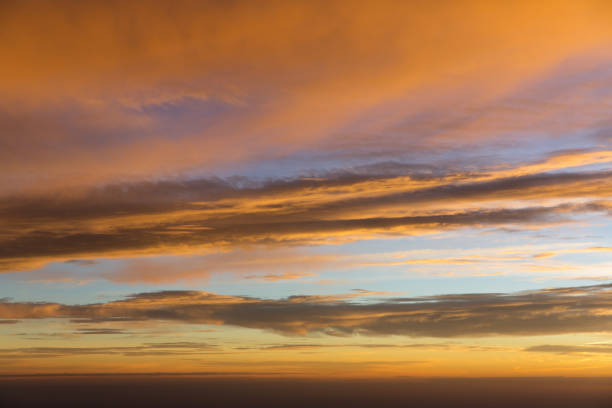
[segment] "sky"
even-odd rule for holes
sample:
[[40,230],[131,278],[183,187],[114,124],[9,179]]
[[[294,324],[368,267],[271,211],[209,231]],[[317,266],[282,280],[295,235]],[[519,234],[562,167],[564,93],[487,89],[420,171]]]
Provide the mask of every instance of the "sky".
[[193,373],[314,378],[612,376],[612,52],[612,4],[607,1],[277,1],[69,1],[5,0],[0,3],[0,282],[0,374]]

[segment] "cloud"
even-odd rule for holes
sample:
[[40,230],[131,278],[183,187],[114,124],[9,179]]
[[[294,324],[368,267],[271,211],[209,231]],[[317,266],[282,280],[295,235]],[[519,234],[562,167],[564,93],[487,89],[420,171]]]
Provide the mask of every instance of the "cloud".
[[[598,151],[587,154],[580,152],[555,154],[542,162],[528,163],[501,170],[460,171],[442,167],[429,171],[420,171],[401,163],[381,163],[363,168],[342,169],[315,174],[311,177],[282,178],[259,182],[247,178],[225,179],[220,178],[112,184],[92,189],[70,191],[61,194],[15,195],[1,199],[2,216],[17,227],[33,227],[25,221],[32,219],[38,221],[55,221],[70,220],[78,226],[90,219],[95,220],[99,230],[104,230],[104,221],[129,222],[151,222],[146,215],[159,217],[162,213],[175,218],[194,216],[230,216],[236,213],[246,214],[264,212],[271,214],[308,210],[331,211],[335,207],[353,207],[361,210],[379,206],[382,199],[413,205],[431,202],[473,200],[486,201],[509,199],[591,197],[607,197],[610,193],[610,171],[546,173],[571,167],[577,163],[584,164],[611,163],[612,151]],[[57,224],[57,228],[66,229],[67,225]]]
[[[526,98],[506,99],[573,57],[596,52],[606,61],[605,47],[612,36],[609,5],[599,2],[548,1],[541,7],[525,1],[503,4],[468,1],[460,5],[355,1],[349,9],[341,0],[315,5],[308,1],[284,2],[274,1],[258,8],[243,0],[232,3],[177,1],[170,10],[163,2],[150,0],[127,5],[120,2],[63,0],[52,6],[32,1],[3,1],[0,17],[0,37],[12,39],[0,45],[0,54],[12,63],[0,66],[0,125],[3,147],[0,151],[1,191],[26,191],[156,177],[285,155],[316,146],[319,142],[340,139],[353,146],[359,141],[346,135],[354,128],[393,139],[376,137],[380,148],[392,149],[400,138],[407,146],[403,151],[460,145],[465,141],[497,139],[499,128],[534,128],[533,123],[545,123],[540,133],[553,132],[567,125],[571,112],[581,112],[580,120],[596,128],[606,94],[591,92],[600,104],[585,105],[580,97],[594,83],[590,77],[566,87],[567,72],[562,72],[555,85],[538,89],[528,108],[523,108]],[[569,89],[568,94],[556,95],[549,90]]]
[[227,325],[269,330],[288,335],[305,335],[309,333],[326,333],[330,335],[402,335],[414,337],[442,337],[527,336],[595,332],[607,332],[612,330],[612,318],[609,312],[612,284],[549,289],[511,294],[456,294],[411,298],[391,298],[375,301],[354,301],[363,295],[380,296],[385,293],[355,291],[350,294],[335,296],[294,296],[277,300],[221,295],[206,292],[186,291],[167,291],[136,294],[124,300],[85,305],[67,305],[52,303],[0,302],[0,317],[10,319],[67,318],[76,322],[91,323],[119,320],[150,321],[170,321],[183,323]]
[[266,281],[271,282],[275,282],[285,280],[289,280],[300,279],[305,277],[309,277],[316,276],[315,274],[307,273],[301,273],[303,274],[295,273],[284,273],[282,274],[277,274],[255,275],[249,275],[244,277],[244,279],[250,279]]
[[[52,4],[33,0],[3,0],[0,9],[0,69],[0,270],[9,287],[82,284],[118,288],[139,284],[192,288],[218,274],[247,295],[251,286],[292,287],[342,283],[344,293],[265,298],[180,290],[142,293],[111,301],[102,297],[71,305],[62,296],[51,302],[0,300],[0,324],[4,332],[27,332],[34,319],[55,319],[48,333],[14,333],[14,338],[44,346],[76,346],[63,343],[73,337],[88,341],[81,347],[25,347],[0,350],[0,356],[30,371],[44,358],[75,356],[178,356],[223,352],[218,346],[192,343],[134,344],[135,339],[156,334],[129,329],[184,324],[229,326],[310,338],[302,343],[266,344],[260,350],[316,350],[318,338],[348,346],[350,336],[464,337],[553,335],[611,332],[610,288],[608,284],[517,293],[469,293],[423,297],[357,288],[376,273],[422,277],[509,276],[607,281],[605,227],[612,213],[612,151],[610,146],[612,6],[601,0],[569,1],[449,2],[341,1],[272,0],[259,5],[243,0],[172,1],[58,0]],[[529,352],[608,353],[604,345],[563,346],[541,345]],[[413,238],[330,248],[325,246],[395,237]],[[412,248],[404,254],[380,253],[407,244]],[[502,253],[517,241],[525,244],[519,253]],[[384,344],[361,344],[363,354]],[[49,299],[46,288],[39,288],[36,299]],[[78,287],[78,299],[96,294]],[[346,281],[318,276],[333,271]],[[319,369],[330,362],[303,361]],[[381,362],[387,373],[396,362]],[[56,323],[69,329],[53,333]],[[262,364],[235,360],[237,365]],[[355,270],[360,282],[350,283]],[[453,370],[468,369],[453,362]],[[392,347],[421,347],[420,343]]]
[[125,333],[125,331],[121,329],[105,328],[79,328],[76,334],[91,335],[110,335],[121,334]]
[[[329,265],[336,262],[336,255],[317,255],[291,248],[275,248],[257,249],[252,249],[210,253],[202,256],[155,257],[151,259],[128,259],[124,261],[124,266],[115,268],[111,270],[94,275],[114,282],[131,284],[141,282],[160,284],[182,280],[187,281],[208,281],[212,273],[221,273],[234,275],[237,279],[253,279],[267,281],[274,281],[296,279],[316,275],[304,271],[320,268],[323,265]],[[262,275],[252,275],[261,271],[266,273]],[[47,273],[38,273],[37,275],[50,275]],[[66,273],[61,271],[60,276]]]
[[34,347],[12,348],[0,349],[0,360],[6,359],[39,358],[52,358],[73,356],[100,355],[145,356],[157,357],[164,356],[178,356],[185,355],[218,353],[219,352],[216,346],[205,343],[185,342],[177,342],[173,343],[146,343],[141,345],[135,346],[97,347]]
[[[511,169],[465,173],[427,174],[417,171],[399,175],[386,167],[383,173],[368,168],[369,173],[345,171],[326,173],[314,178],[279,179],[261,182],[208,179],[115,185],[57,196],[16,196],[0,201],[0,215],[7,223],[0,235],[0,270],[33,269],[52,261],[80,262],[84,259],[106,257],[187,254],[214,248],[231,248],[258,245],[272,246],[338,242],[366,238],[382,234],[411,235],[465,227],[514,227],[568,221],[572,213],[611,212],[606,200],[612,193],[610,171],[546,173],[530,173],[558,167],[559,162],[597,163],[606,154],[586,155],[579,151],[571,155],[566,152],[548,159],[555,165],[527,164]],[[172,280],[163,268],[156,271],[155,266],[134,264],[122,274],[109,277],[124,282],[143,280],[160,283]],[[201,265],[194,264],[183,275],[194,278],[207,276]]]
[[208,281],[210,274],[204,267],[204,263],[192,258],[183,258],[180,260],[160,260],[154,261],[143,259],[128,260],[126,265],[101,274],[100,276],[112,282],[133,284],[139,282],[146,282],[152,284],[161,284],[183,280],[193,280]]
[[481,346],[467,346],[450,343],[413,343],[407,344],[361,343],[328,344],[310,343],[293,343],[289,344],[279,344],[265,345],[257,347],[236,347],[235,350],[253,350],[276,351],[301,350],[310,350],[332,348],[351,348],[382,349],[386,348],[395,349],[400,349],[404,348],[411,349],[449,350],[454,349],[465,351],[474,350],[483,350],[488,348]]
[[525,351],[532,352],[566,354],[605,354],[612,353],[612,344],[593,344],[591,345],[544,345],[532,346],[525,349]]
[[177,249],[179,253],[192,253],[200,248],[205,249],[213,246],[246,247],[254,245],[298,245],[331,242],[341,242],[342,238],[352,240],[384,234],[399,235],[411,235],[457,228],[560,222],[566,220],[564,215],[571,210],[583,212],[599,208],[588,206],[569,207],[568,206],[515,209],[487,210],[445,214],[403,217],[305,221],[299,220],[276,221],[263,219],[258,223],[221,222],[204,230],[185,227],[189,231],[175,236],[171,231],[180,224],[157,225],[146,228],[123,229],[106,233],[83,233],[63,234],[59,232],[33,233],[7,241],[0,251],[4,271],[36,267],[50,261],[59,261],[79,257],[88,258],[104,256],[127,256],[172,253]]

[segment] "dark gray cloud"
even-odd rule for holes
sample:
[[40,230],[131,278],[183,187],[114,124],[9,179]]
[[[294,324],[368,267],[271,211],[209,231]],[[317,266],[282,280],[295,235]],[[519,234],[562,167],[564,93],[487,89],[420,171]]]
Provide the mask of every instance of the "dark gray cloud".
[[612,306],[612,284],[552,289],[510,294],[456,294],[411,298],[395,298],[370,302],[356,302],[351,295],[329,296],[297,296],[276,300],[220,295],[206,292],[186,291],[166,291],[136,294],[124,300],[98,304],[80,305],[67,305],[52,303],[0,302],[0,317],[16,319],[49,318],[67,318],[89,324],[116,319],[133,319],[136,325],[138,321],[171,321],[196,324],[221,324],[269,330],[289,335],[301,335],[318,332],[333,335],[349,335],[358,333],[364,335],[403,335],[415,337],[443,337],[510,335],[543,335],[588,332],[612,332],[612,316],[608,312]]

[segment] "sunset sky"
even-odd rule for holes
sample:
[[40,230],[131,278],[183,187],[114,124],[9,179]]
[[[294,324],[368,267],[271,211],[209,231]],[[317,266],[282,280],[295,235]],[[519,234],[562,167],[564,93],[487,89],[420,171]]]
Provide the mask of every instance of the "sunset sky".
[[606,0],[556,1],[141,1],[1,0],[0,13],[0,375],[70,373],[206,373],[232,375],[358,378],[384,377],[612,376],[612,3]]

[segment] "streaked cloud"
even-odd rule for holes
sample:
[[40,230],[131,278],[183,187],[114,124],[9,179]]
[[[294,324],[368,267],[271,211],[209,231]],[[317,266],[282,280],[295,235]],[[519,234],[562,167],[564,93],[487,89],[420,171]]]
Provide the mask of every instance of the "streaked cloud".
[[266,281],[273,282],[285,280],[289,280],[298,279],[305,277],[309,277],[316,276],[315,274],[307,273],[298,274],[292,273],[285,273],[283,274],[277,274],[255,275],[250,275],[243,277],[246,279],[250,279]]
[[9,319],[0,319],[0,324],[14,324],[19,323],[19,320]]
[[[529,174],[535,165],[539,171],[541,164],[526,164],[515,169],[490,172],[437,175],[417,173],[394,175],[341,172],[308,179],[273,180],[259,185],[251,183],[241,187],[224,180],[203,180],[116,185],[66,196],[17,196],[3,201],[0,212],[7,225],[1,236],[0,258],[3,270],[29,269],[41,266],[50,261],[64,261],[91,258],[161,254],[191,254],[215,247],[243,247],[251,245],[297,245],[355,240],[382,234],[413,235],[466,227],[523,226],[571,221],[573,213],[609,213],[610,173],[606,171],[547,173]],[[115,279],[131,280],[130,276],[145,276],[134,267]],[[166,279],[161,271],[157,274],[150,268],[146,268],[151,280],[161,282]],[[569,155],[564,153],[549,160],[556,162]],[[583,153],[578,151],[578,163],[585,164]],[[603,156],[599,154],[587,162],[598,161]],[[200,269],[194,267],[193,276],[201,275]],[[510,172],[524,175],[507,177]]]
[[277,300],[218,295],[213,293],[189,291],[167,291],[136,294],[124,300],[91,305],[67,305],[52,303],[0,302],[0,317],[8,319],[68,318],[75,321],[92,323],[126,319],[134,321],[171,321],[196,324],[228,325],[269,330],[289,335],[302,335],[319,332],[334,335],[402,335],[414,337],[436,337],[525,336],[577,333],[607,332],[612,330],[612,315],[609,311],[611,284],[590,286],[558,288],[514,294],[458,294],[413,298],[390,298],[385,301],[350,301],[365,295],[381,297],[384,293],[361,291],[339,296],[295,296]]
[[612,344],[591,344],[589,345],[545,345],[533,346],[526,349],[529,352],[547,353],[570,354],[605,354],[612,353]]
[[11,359],[36,358],[50,358],[70,356],[104,355],[115,356],[113,355],[132,356],[147,356],[151,357],[160,356],[175,356],[209,353],[214,353],[218,351],[216,346],[203,343],[183,342],[178,342],[174,343],[150,343],[137,346],[111,347],[36,347],[5,349],[0,349],[0,360]]

